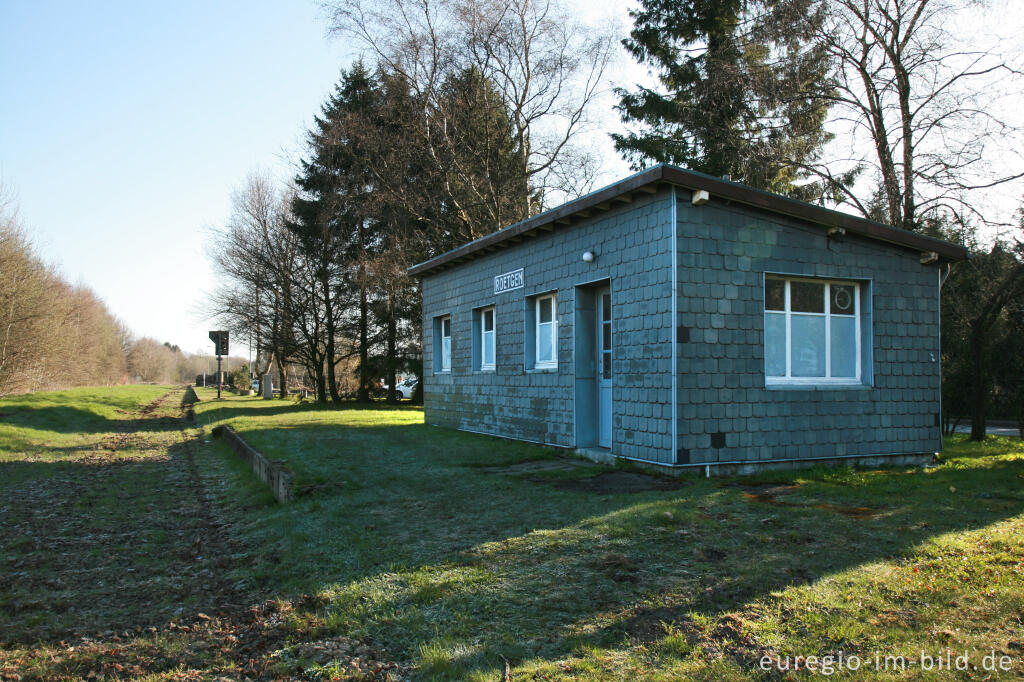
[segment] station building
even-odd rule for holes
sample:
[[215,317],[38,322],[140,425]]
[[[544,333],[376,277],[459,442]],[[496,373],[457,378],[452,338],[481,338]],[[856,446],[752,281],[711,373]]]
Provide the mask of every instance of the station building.
[[491,234],[409,269],[422,281],[425,417],[428,424],[576,449],[595,459],[622,458],[674,468],[702,467],[709,475],[833,460],[873,465],[923,463],[941,448],[940,290],[950,263],[967,257],[963,247],[691,171],[661,164],[564,205]]

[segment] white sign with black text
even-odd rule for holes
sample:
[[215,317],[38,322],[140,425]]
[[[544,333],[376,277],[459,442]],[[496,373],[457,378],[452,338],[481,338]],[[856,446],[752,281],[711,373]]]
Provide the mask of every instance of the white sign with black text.
[[494,277],[494,293],[497,294],[507,291],[523,288],[525,284],[524,277],[524,268],[500,275]]

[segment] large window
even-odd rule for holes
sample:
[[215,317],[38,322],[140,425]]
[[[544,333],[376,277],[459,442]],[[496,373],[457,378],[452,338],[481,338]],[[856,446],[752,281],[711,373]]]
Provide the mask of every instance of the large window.
[[448,315],[434,318],[434,368],[435,372],[451,372],[451,367],[452,332],[451,325],[451,317]]
[[534,317],[535,323],[535,358],[534,367],[540,369],[557,367],[557,323],[557,298],[555,294],[547,294],[536,297],[534,301],[535,311]]
[[483,308],[478,311],[479,318],[478,322],[479,328],[479,369],[485,371],[493,371],[496,365],[495,356],[495,309],[492,305],[491,307]]
[[767,276],[765,280],[765,364],[767,385],[796,384],[860,383],[861,378],[861,361],[860,284],[853,282]]

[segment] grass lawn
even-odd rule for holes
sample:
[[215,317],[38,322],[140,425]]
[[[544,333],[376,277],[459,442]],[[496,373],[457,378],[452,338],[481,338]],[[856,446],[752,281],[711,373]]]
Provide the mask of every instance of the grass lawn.
[[875,652],[920,663],[922,653],[937,657],[949,647],[980,667],[991,650],[1013,662],[1005,677],[1023,675],[1024,559],[1024,449],[1017,440],[993,438],[981,445],[954,438],[937,468],[872,471],[820,469],[730,480],[682,479],[682,487],[626,493],[596,484],[614,470],[560,458],[547,468],[558,452],[536,446],[424,426],[421,412],[411,407],[321,410],[252,399],[201,403],[196,417],[208,427],[229,422],[260,451],[287,462],[307,492],[290,506],[277,506],[221,445],[208,452],[204,467],[212,478],[228,480],[235,503],[246,509],[240,531],[257,551],[231,574],[262,594],[309,596],[290,615],[296,643],[308,632],[333,633],[375,641],[427,679],[499,680],[508,661],[513,679],[757,679],[764,655],[778,668],[795,656],[857,655],[865,664],[847,676],[858,679],[931,676],[916,664],[894,673],[899,660],[874,662]]
[[[73,642],[82,635],[124,639],[129,633],[165,627],[169,621],[225,601],[233,592],[219,579],[218,556],[202,553],[219,535],[194,469],[189,444],[183,439],[179,389],[169,386],[129,386],[113,388],[90,388],[0,398],[0,590],[0,679],[82,679],[90,670],[88,657],[69,668],[52,668],[65,646],[32,648],[36,642]],[[140,669],[123,667],[127,674]]]
[[[120,641],[89,642],[74,651],[45,636],[45,626],[60,617],[36,608],[37,624],[0,619],[0,679],[12,660],[37,678],[129,676],[103,663],[113,659],[139,679],[240,679],[243,669],[262,679],[302,679],[595,680],[762,679],[814,677],[806,668],[794,673],[795,657],[832,657],[833,677],[849,679],[986,679],[985,661],[996,662],[995,680],[1024,676],[1024,448],[1017,439],[992,438],[979,445],[954,437],[936,468],[871,471],[823,468],[735,479],[667,478],[577,461],[549,448],[426,426],[416,407],[322,408],[252,398],[209,399],[215,391],[201,389],[195,425],[182,432],[211,511],[226,524],[213,570],[225,589],[182,601],[184,614],[159,614],[152,632],[122,633]],[[0,463],[20,466],[75,457],[87,427],[68,434],[38,421],[9,433],[0,425]],[[255,447],[295,471],[301,495],[282,507],[210,430],[229,423]],[[936,658],[950,650],[978,669],[948,673],[922,669],[921,653]],[[46,547],[6,544],[7,560],[45,562]],[[249,604],[248,621],[209,602],[218,598]],[[116,405],[74,406],[75,414],[112,409],[99,423],[118,419]],[[368,658],[398,662],[399,667],[357,666]],[[13,503],[0,497],[0,522]],[[28,477],[45,481],[51,469],[39,469]]]

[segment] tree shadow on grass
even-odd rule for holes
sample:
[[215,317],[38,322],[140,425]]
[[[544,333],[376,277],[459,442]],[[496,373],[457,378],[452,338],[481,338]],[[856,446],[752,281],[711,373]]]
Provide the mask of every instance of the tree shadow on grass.
[[[154,417],[123,409],[115,405],[108,405],[124,416],[112,418],[86,408],[64,405],[26,403],[0,407],[0,419],[14,427],[65,434],[89,434],[114,433],[126,431],[155,432],[176,431],[182,426],[178,417]],[[339,405],[324,405],[277,400],[270,403],[254,398],[249,401],[229,400],[222,403],[204,401],[199,411],[201,424],[247,416],[275,416],[294,413],[363,409],[367,407],[353,401]],[[406,407],[376,405],[372,409],[409,409]],[[19,441],[15,446],[28,447],[30,441]]]
[[584,490],[586,486],[556,486],[535,476],[502,474],[494,468],[556,453],[521,443],[421,425],[344,427],[339,425],[302,424],[287,428],[260,430],[257,437],[271,457],[285,452],[307,475],[334,482],[284,508],[251,509],[252,517],[264,519],[264,538],[275,538],[281,563],[257,570],[260,591],[281,595],[311,591],[321,594],[330,606],[308,616],[345,634],[368,637],[423,666],[424,674],[461,679],[478,669],[500,674],[504,660],[558,660],[581,647],[652,641],[665,635],[662,622],[683,621],[693,612],[715,618],[773,593],[871,562],[906,556],[918,544],[943,533],[976,530],[1024,512],[1024,498],[1019,491],[1024,460],[991,459],[984,465],[953,461],[937,469],[787,472],[774,477],[778,483],[797,486],[784,505],[767,504],[741,487],[760,479],[706,481],[695,477],[683,489],[605,495]]
[[3,420],[8,424],[14,427],[65,434],[88,434],[115,433],[129,430],[151,432],[172,431],[180,428],[180,420],[174,417],[157,417],[141,418],[124,411],[125,418],[110,418],[84,408],[51,405],[38,407],[26,406],[5,410]]
[[208,504],[189,466],[189,443],[179,443],[167,449],[167,457],[156,459],[122,458],[40,462],[0,461],[0,527],[5,528],[0,546],[0,642],[26,642],[163,624],[194,607],[208,606],[214,601],[225,602],[233,593],[223,580],[223,567],[229,556],[220,524],[208,514]]
[[[286,506],[276,505],[227,449],[216,444],[196,450],[199,464],[209,481],[228,480],[222,505],[236,520],[235,542],[247,550],[217,569],[227,583],[243,587],[253,600],[313,592],[315,600],[296,600],[297,637],[303,637],[303,621],[318,638],[329,631],[379,642],[395,655],[417,663],[423,676],[465,680],[473,671],[502,672],[504,661],[559,660],[584,647],[655,641],[665,633],[661,622],[728,613],[778,590],[809,583],[842,570],[907,554],[918,544],[942,533],[981,528],[1024,512],[1019,488],[1024,462],[992,459],[986,466],[951,463],[935,471],[899,470],[860,473],[792,472],[775,478],[799,486],[787,500],[808,506],[779,507],[751,499],[734,482],[693,479],[682,489],[608,495],[566,489],[485,468],[556,455],[553,451],[526,444],[420,425],[346,427],[342,424],[300,424],[260,430],[255,437],[271,458],[283,453],[310,475],[332,482]],[[813,505],[819,502],[875,508],[871,518],[855,518]],[[241,417],[255,410],[225,405]],[[34,592],[45,603],[48,585]],[[129,517],[123,527],[145,525]]]
[[[459,621],[473,623],[472,631],[492,630],[482,646],[468,647],[451,637],[426,638],[410,651],[443,647],[455,653],[444,665],[453,665],[465,675],[476,669],[501,672],[502,658],[560,660],[583,648],[616,646],[629,642],[650,645],[666,636],[665,623],[687,624],[696,616],[712,622],[774,592],[808,584],[850,568],[906,556],[920,543],[945,533],[975,530],[1024,513],[1024,498],[1017,487],[1024,473],[1024,461],[998,463],[986,469],[951,469],[929,473],[879,472],[838,498],[875,506],[880,514],[868,520],[814,507],[815,500],[835,498],[832,484],[802,484],[807,507],[777,507],[744,497],[741,490],[702,483],[676,497],[639,505],[584,522],[583,529],[563,529],[557,552],[529,552],[527,539],[488,557],[487,564],[508,566],[501,592],[480,599],[481,604],[497,598],[496,610],[508,616],[508,623],[466,616],[453,619],[449,631],[462,631]],[[737,660],[740,667],[752,667],[757,660]],[[388,631],[385,637],[401,638],[399,631]],[[735,638],[736,633],[721,632],[721,639]],[[543,593],[543,604],[529,597]]]
[[204,424],[220,422],[242,417],[248,418],[291,414],[344,412],[349,411],[420,411],[422,407],[404,403],[395,405],[383,402],[361,403],[354,400],[346,400],[340,403],[323,404],[310,402],[295,402],[288,400],[276,399],[272,401],[265,401],[260,398],[253,398],[246,400],[232,400],[220,402],[212,401],[204,401],[197,411],[197,419]]

